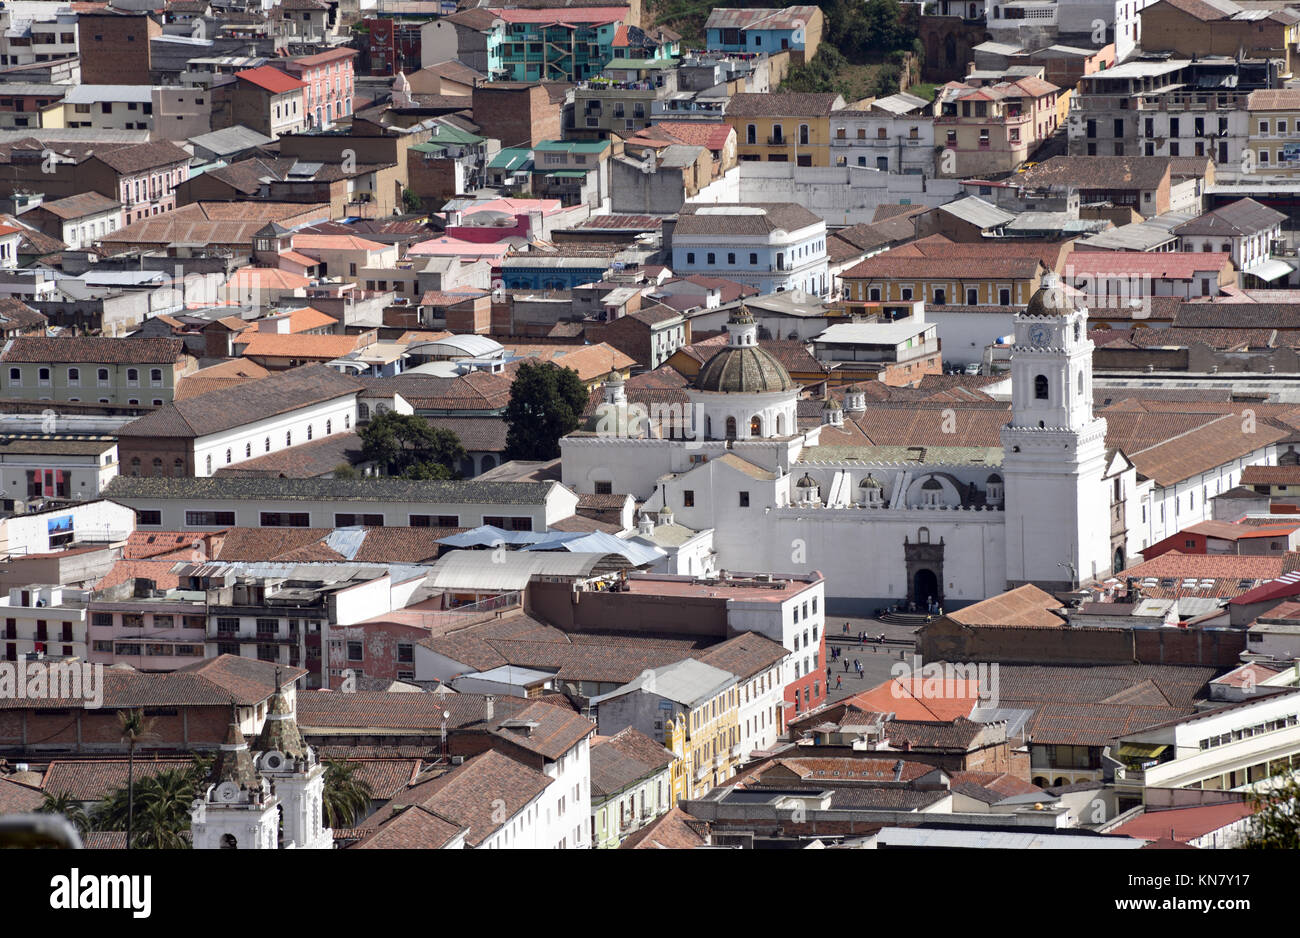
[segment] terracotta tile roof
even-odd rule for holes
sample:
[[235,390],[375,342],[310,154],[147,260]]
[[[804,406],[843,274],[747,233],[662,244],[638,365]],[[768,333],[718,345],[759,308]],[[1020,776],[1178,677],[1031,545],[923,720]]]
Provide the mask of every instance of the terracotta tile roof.
[[198,370],[177,380],[174,401],[178,401],[200,396],[213,391],[226,390],[237,385],[267,377],[271,372],[256,363],[245,359],[233,359]]
[[48,323],[48,318],[42,313],[28,306],[14,297],[1,297],[0,302],[0,323],[7,325],[15,325],[21,328],[35,330],[44,328]]
[[459,835],[468,832],[469,828],[461,822],[453,821],[422,805],[414,804],[388,819],[377,828],[366,828],[361,840],[355,844],[355,849],[390,849],[413,850],[443,849]]
[[719,151],[725,148],[729,139],[735,137],[735,131],[729,124],[720,122],[690,121],[662,121],[652,124],[649,130],[665,132],[683,144],[701,146],[713,151]]
[[1273,466],[1259,465],[1251,465],[1243,468],[1241,478],[1241,485],[1300,485],[1300,465]]
[[64,336],[55,338],[41,337],[17,337],[10,341],[0,356],[0,361],[20,363],[73,363],[158,364],[173,364],[185,357],[184,344],[181,339],[166,337],[148,338],[80,337]]
[[727,110],[727,117],[776,116],[807,117],[826,117],[844,103],[842,97],[835,92],[821,93],[782,92],[778,93],[740,93],[733,95]]
[[91,191],[51,201],[43,201],[39,207],[62,219],[75,219],[120,208],[120,203],[97,192]]
[[123,560],[117,561],[107,574],[95,585],[96,589],[101,590],[128,582],[133,579],[149,579],[154,581],[157,588],[161,590],[177,589],[179,585],[179,577],[171,571],[177,562],[169,559],[160,561],[144,560]]
[[692,657],[712,666],[737,675],[740,679],[746,679],[763,671],[785,658],[789,653],[782,645],[756,633],[747,632],[700,651],[693,652]]
[[215,556],[216,548],[220,545],[223,535],[218,532],[202,532],[186,531],[164,532],[134,531],[130,534],[123,549],[123,560],[137,560],[158,559],[165,555],[183,554],[187,560],[196,548],[203,551],[204,556]]
[[[228,715],[230,705],[250,706],[266,702],[275,690],[275,677],[279,672],[282,687],[289,685],[307,673],[305,669],[224,654],[169,672],[154,673],[106,668],[103,677],[103,706],[112,709],[161,706],[220,706]],[[55,709],[82,708],[85,702],[82,698],[0,698],[0,709]]]
[[[216,393],[174,401],[127,424],[118,431],[118,436],[140,438],[169,437],[197,438],[248,424],[315,404],[342,398],[356,393],[360,386],[356,379],[322,365],[311,365],[292,369],[240,384]],[[279,338],[305,339],[334,338],[328,336],[275,336]]]
[[323,235],[295,233],[292,238],[292,246],[294,250],[309,253],[316,251],[343,251],[352,250],[370,252],[388,250],[389,245],[352,235]]
[[[97,802],[103,800],[115,791],[126,787],[128,779],[128,760],[124,758],[97,758],[86,760],[50,761],[42,785],[44,791],[55,796],[66,792],[81,802]],[[189,771],[195,763],[189,758],[151,758],[138,754],[134,761],[136,783],[168,770]]]
[[[1163,486],[1169,486],[1243,457],[1274,442],[1287,438],[1294,432],[1293,428],[1276,425],[1267,419],[1228,413],[1207,421],[1201,426],[1146,448],[1138,449],[1121,446],[1141,475]],[[1108,433],[1108,445],[1114,445]]]
[[248,331],[235,338],[236,351],[246,357],[309,359],[319,361],[328,361],[345,355],[359,347],[361,336],[353,335],[280,334]]
[[1066,620],[1052,610],[1064,609],[1063,604],[1049,593],[1030,583],[1001,594],[948,613],[947,618],[960,624],[972,626],[1057,628],[1068,627]]
[[446,378],[416,375],[400,375],[394,378],[362,378],[367,390],[362,396],[371,396],[398,393],[418,410],[499,410],[505,408],[509,402],[512,379],[505,375],[478,371],[452,378]]
[[1065,277],[1118,277],[1149,276],[1156,279],[1173,280],[1191,280],[1197,272],[1220,269],[1231,263],[1231,254],[1216,252],[1147,252],[1125,251],[1082,251],[1072,253],[1065,264]]
[[695,819],[675,804],[666,814],[625,838],[620,845],[620,849],[693,849],[708,846],[711,842],[709,823]]
[[4,777],[0,775],[0,816],[4,815],[34,813],[40,808],[44,800],[44,796],[40,790]]
[[1056,156],[1027,171],[1023,176],[1023,182],[1032,187],[1061,186],[1083,189],[1156,190],[1172,165],[1169,157],[1109,156]]
[[1264,580],[1273,579],[1300,566],[1300,552],[1288,552],[1281,554],[1257,555],[1185,554],[1175,550],[1131,567],[1116,575],[1120,578],[1133,577],[1138,579],[1153,578],[1195,579]]
[[592,6],[590,7],[569,7],[554,10],[545,9],[494,8],[494,12],[508,24],[521,23],[548,24],[601,24],[626,21],[631,13],[627,6]]
[[661,745],[633,728],[628,727],[609,737],[598,737],[591,743],[590,756],[591,788],[593,795],[608,797],[617,793],[638,781],[652,776],[667,769],[675,761],[675,756]]
[[[742,205],[737,203],[720,203],[703,206],[688,202],[679,212],[675,233],[681,236],[700,235],[765,236],[776,230],[791,232],[824,223],[822,219],[803,206],[793,203],[767,203],[749,202]],[[728,208],[745,211],[732,214],[725,212]],[[760,98],[781,97],[778,95],[759,95]],[[762,214],[754,213],[753,209],[762,209]],[[707,213],[699,210],[708,207]]]
[[227,290],[244,290],[253,289],[295,291],[309,285],[311,281],[308,277],[277,268],[266,268],[251,266],[241,268],[233,273],[227,282]]
[[303,89],[308,86],[299,79],[291,76],[269,64],[255,68],[235,72],[235,79],[246,81],[273,94],[281,94]]
[[948,695],[940,697],[926,694],[922,677],[906,680],[894,679],[853,696],[846,703],[861,710],[895,714],[897,719],[912,721],[929,721],[950,722],[959,717],[969,717],[971,710],[978,705],[980,692],[978,681],[949,682]]
[[125,146],[110,150],[96,149],[94,157],[119,173],[126,175],[189,162],[191,155],[170,141],[164,141]]

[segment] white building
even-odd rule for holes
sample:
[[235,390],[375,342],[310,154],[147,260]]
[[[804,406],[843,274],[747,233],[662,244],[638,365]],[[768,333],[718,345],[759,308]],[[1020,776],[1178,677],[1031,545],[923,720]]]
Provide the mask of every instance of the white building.
[[825,222],[800,204],[774,203],[685,205],[676,219],[664,222],[664,242],[671,260],[669,265],[677,275],[706,274],[755,287],[763,294],[794,289],[824,297],[829,290]]

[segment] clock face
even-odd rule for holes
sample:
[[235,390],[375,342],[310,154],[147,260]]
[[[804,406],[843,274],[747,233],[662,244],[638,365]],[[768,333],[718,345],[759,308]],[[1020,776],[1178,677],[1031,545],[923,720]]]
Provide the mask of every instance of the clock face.
[[1046,342],[1046,331],[1042,326],[1037,326],[1030,330],[1029,337],[1032,344],[1041,346]]
[[239,788],[232,782],[226,781],[218,785],[215,793],[218,800],[229,803],[234,801],[239,796]]

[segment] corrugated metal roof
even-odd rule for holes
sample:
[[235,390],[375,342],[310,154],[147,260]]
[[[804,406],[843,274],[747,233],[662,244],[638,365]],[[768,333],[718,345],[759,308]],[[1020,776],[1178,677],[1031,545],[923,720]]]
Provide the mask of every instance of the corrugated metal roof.
[[438,559],[430,568],[429,584],[433,589],[454,590],[510,591],[523,589],[534,575],[585,577],[592,575],[598,567],[609,562],[609,554],[585,554],[565,552],[535,552],[460,550],[451,552]]

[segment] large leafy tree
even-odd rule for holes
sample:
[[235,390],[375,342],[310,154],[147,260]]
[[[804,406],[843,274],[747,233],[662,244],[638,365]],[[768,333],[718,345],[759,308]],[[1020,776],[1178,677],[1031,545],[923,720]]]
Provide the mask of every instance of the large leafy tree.
[[511,388],[511,396],[505,415],[508,427],[505,459],[548,460],[560,456],[558,439],[577,428],[589,400],[589,393],[576,371],[547,362],[525,362],[519,368]]
[[455,477],[458,465],[467,455],[455,432],[432,426],[424,417],[387,411],[375,417],[361,432],[363,460],[375,462],[383,467],[387,475],[416,479],[447,479]]
[[1274,787],[1253,792],[1247,798],[1256,811],[1251,820],[1249,831],[1243,847],[1249,849],[1300,849],[1300,814],[1296,811],[1300,802],[1300,775],[1293,774],[1279,779]]
[[369,785],[365,780],[356,776],[357,764],[330,760],[326,764],[325,782],[322,802],[326,825],[332,828],[341,829],[351,828],[366,816],[373,794]]

